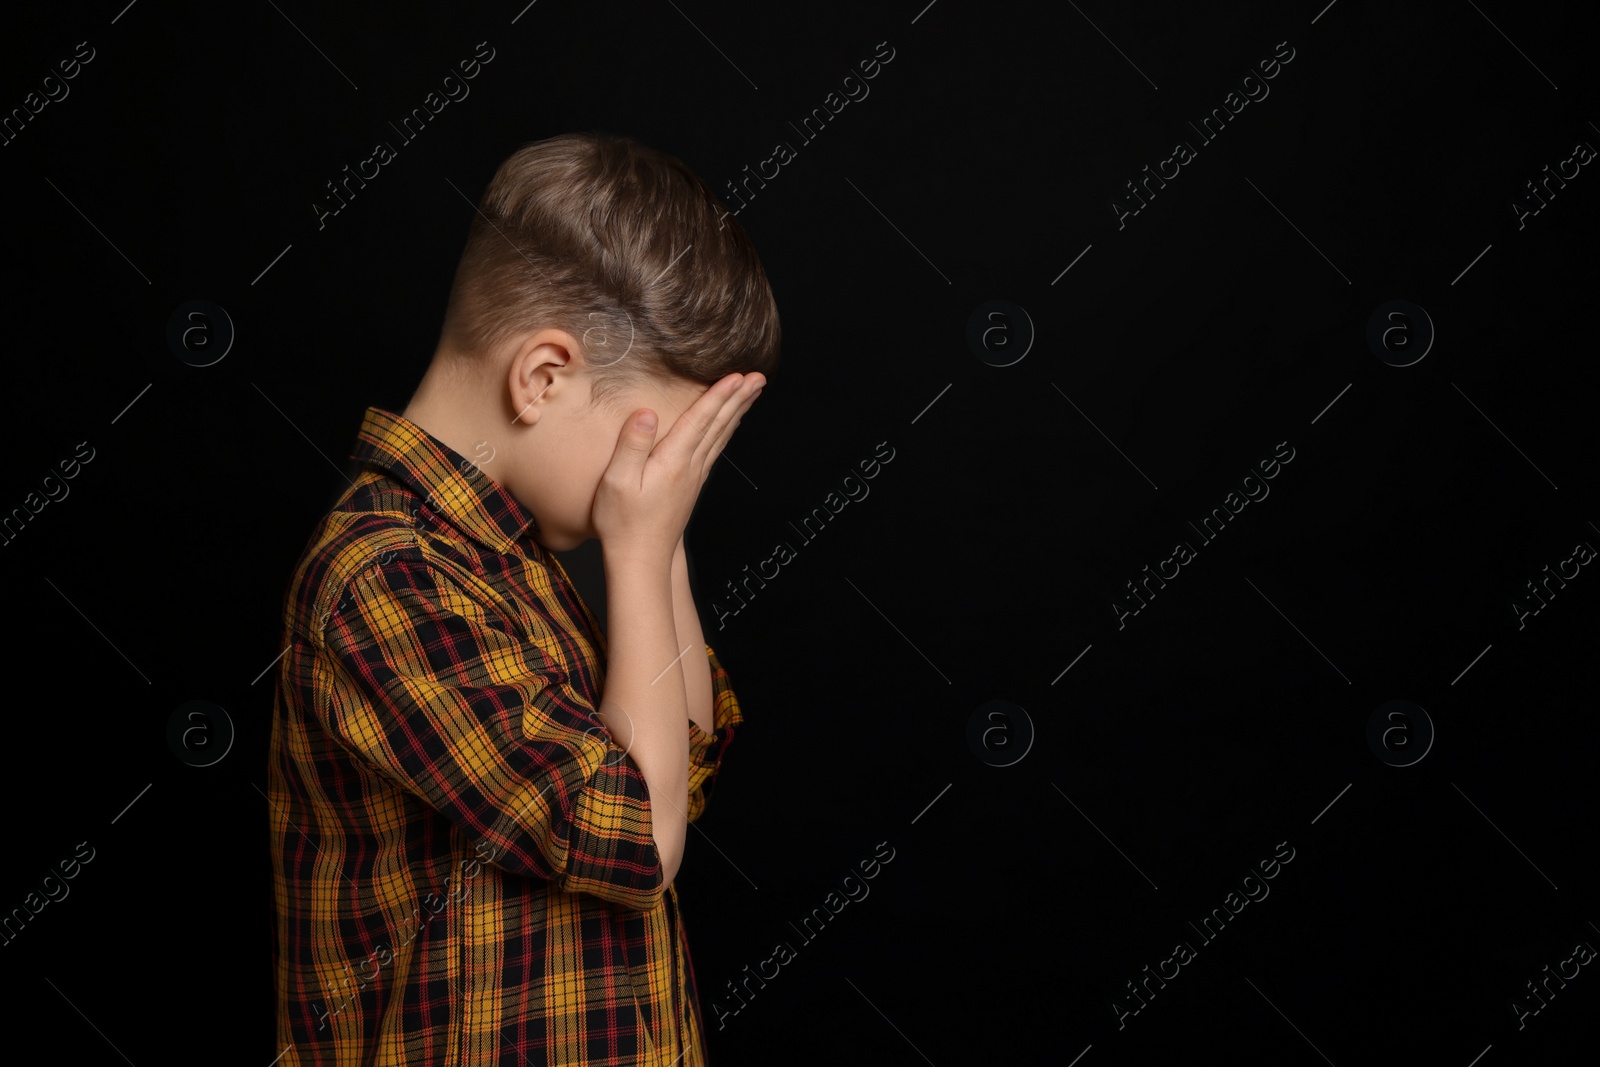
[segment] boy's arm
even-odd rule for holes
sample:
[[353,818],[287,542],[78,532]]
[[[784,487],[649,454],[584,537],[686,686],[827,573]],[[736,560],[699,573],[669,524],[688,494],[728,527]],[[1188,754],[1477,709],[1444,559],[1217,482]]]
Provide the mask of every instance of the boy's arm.
[[567,674],[536,645],[515,637],[498,611],[411,551],[362,572],[337,593],[339,605],[310,630],[320,659],[318,695],[308,712],[342,746],[378,774],[419,798],[490,850],[486,860],[498,868],[640,910],[656,907],[665,891],[664,869],[651,831],[652,807],[642,770],[596,720],[591,703],[569,685]]
[[[674,557],[672,582],[675,624],[679,647],[690,647],[683,657],[685,690],[688,695],[690,746],[687,821],[692,823],[699,819],[707,803],[710,787],[737,726],[743,721],[741,708],[715,652],[705,641],[689,580],[686,557],[681,537]],[[704,657],[696,653],[703,648]]]
[[602,540],[602,554],[608,603],[607,663],[599,716],[611,735],[642,774],[649,788],[648,824],[658,851],[663,885],[671,885],[681,863],[686,838],[690,752],[687,709],[682,670],[684,651],[677,643],[672,590],[671,559],[664,553],[658,556],[636,556],[623,549],[613,550]]
[[708,734],[714,731],[714,703],[711,671],[708,657],[697,654],[706,645],[689,578],[684,542],[681,536],[675,550],[672,568],[672,591],[675,629],[679,649],[689,648],[682,660],[684,685],[689,718]]

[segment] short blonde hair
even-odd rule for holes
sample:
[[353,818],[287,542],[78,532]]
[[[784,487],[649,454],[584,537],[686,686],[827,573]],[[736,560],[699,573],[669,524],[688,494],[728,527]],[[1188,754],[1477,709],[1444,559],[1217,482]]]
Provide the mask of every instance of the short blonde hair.
[[593,132],[563,134],[524,145],[500,165],[478,204],[450,292],[440,343],[466,362],[481,359],[511,338],[550,325],[574,334],[590,363],[594,403],[608,402],[620,389],[646,380],[690,379],[709,386],[730,372],[770,374],[777,367],[781,337],[776,301],[749,236],[701,178],[676,158],[620,135]]

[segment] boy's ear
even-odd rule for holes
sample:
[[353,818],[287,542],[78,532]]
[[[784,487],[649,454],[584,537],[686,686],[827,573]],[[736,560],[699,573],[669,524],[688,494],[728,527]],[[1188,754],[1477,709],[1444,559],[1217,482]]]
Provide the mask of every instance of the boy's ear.
[[582,359],[576,340],[566,331],[547,327],[526,336],[516,347],[509,363],[507,384],[515,423],[533,425],[547,406],[561,397],[564,392],[575,389]]

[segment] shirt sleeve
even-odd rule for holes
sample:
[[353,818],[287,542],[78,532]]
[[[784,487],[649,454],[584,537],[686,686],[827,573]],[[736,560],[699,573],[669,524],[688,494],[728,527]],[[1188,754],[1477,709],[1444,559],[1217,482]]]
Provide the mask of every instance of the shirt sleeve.
[[735,732],[735,727],[743,722],[742,711],[727,674],[711,646],[707,643],[706,648],[711,674],[714,711],[712,733],[708,734],[691,719],[689,723],[690,751],[687,820],[692,823],[699,818],[709,801],[713,781]]
[[569,676],[536,645],[522,640],[511,620],[423,561],[405,557],[368,569],[350,581],[341,610],[328,617],[321,639],[331,676],[315,715],[331,735],[378,773],[428,804],[468,834],[493,846],[492,866],[640,910],[652,909],[662,899],[664,875],[654,840],[646,781],[634,760],[616,743],[587,700],[569,685]]

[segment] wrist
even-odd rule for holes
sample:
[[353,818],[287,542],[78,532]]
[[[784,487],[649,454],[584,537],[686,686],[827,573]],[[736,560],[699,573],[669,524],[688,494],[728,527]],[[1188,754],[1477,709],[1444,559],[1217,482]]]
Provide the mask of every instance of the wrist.
[[661,575],[669,573],[674,561],[673,550],[662,546],[634,546],[606,545],[602,543],[602,564],[607,575]]

